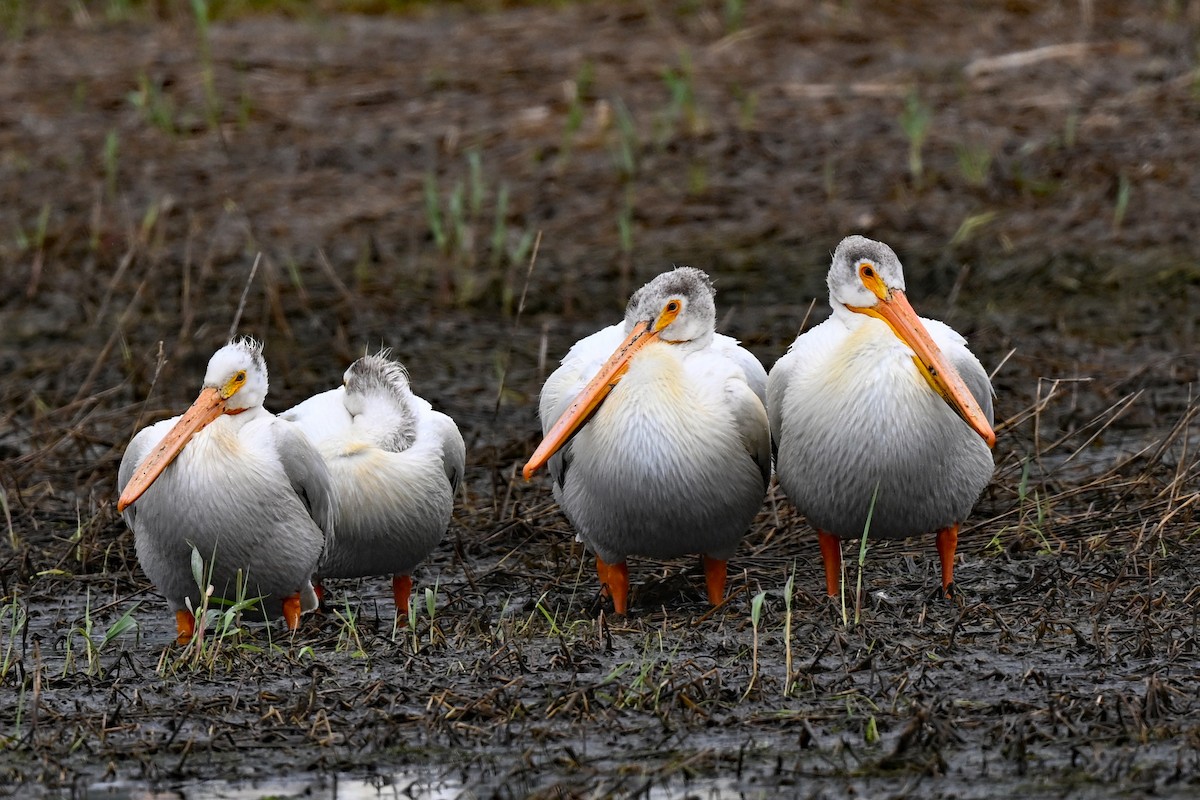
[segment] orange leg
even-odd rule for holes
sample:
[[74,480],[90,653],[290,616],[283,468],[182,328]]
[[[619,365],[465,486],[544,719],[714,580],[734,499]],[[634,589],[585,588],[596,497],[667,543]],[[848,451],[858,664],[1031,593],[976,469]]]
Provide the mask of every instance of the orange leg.
[[823,560],[827,587],[827,595],[833,597],[838,596],[841,578],[841,541],[838,537],[823,531],[818,531],[819,544]]
[[959,525],[955,524],[937,531],[936,542],[941,565],[943,592],[948,599],[954,595],[954,584],[953,580],[954,562],[957,546]]
[[602,591],[612,597],[614,605],[615,612],[622,615],[626,614],[628,603],[629,582],[627,562],[608,565],[597,555],[597,571],[602,587]]
[[177,630],[177,643],[180,645],[187,645],[193,638],[195,631],[195,618],[191,611],[184,609],[175,611]]
[[402,620],[407,619],[409,612],[409,604],[413,582],[411,576],[407,575],[394,575],[392,581],[394,598],[396,606],[396,614]]
[[706,580],[707,593],[710,604],[717,607],[725,600],[725,593],[727,570],[727,562],[707,556],[702,556]]
[[289,629],[295,631],[299,626],[301,614],[301,600],[298,592],[282,600],[283,615]]

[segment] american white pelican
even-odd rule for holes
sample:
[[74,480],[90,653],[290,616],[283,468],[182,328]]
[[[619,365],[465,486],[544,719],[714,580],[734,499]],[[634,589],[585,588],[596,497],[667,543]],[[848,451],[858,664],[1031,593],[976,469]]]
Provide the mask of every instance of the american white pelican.
[[836,247],[828,277],[832,317],[798,337],[771,370],[768,383],[768,409],[777,450],[776,471],[781,487],[818,533],[829,595],[837,595],[841,571],[841,539],[860,539],[870,517],[869,537],[900,538],[936,531],[944,593],[951,595],[959,524],[966,518],[993,473],[992,389],[986,371],[968,349],[964,338],[942,322],[918,317],[906,299],[901,264],[890,246],[861,236],[849,236]]
[[682,267],[660,275],[632,295],[623,321],[577,342],[543,387],[539,406],[544,439],[522,471],[527,479],[547,461],[554,481],[553,493],[581,539],[596,553],[600,582],[611,596],[617,613],[626,613],[629,581],[626,559],[631,554],[665,559],[696,552],[703,555],[709,601],[715,605],[724,599],[726,564],[762,503],[771,472],[770,432],[763,401],[767,373],[757,359],[731,338],[715,333],[714,289],[707,275],[698,269]]
[[193,636],[195,620],[187,605],[197,610],[202,596],[191,569],[192,546],[203,557],[208,573],[202,578],[213,586],[217,597],[235,600],[239,573],[245,597],[262,596],[263,611],[271,616],[282,612],[291,630],[297,627],[301,612],[317,607],[310,576],[333,533],[334,502],[329,474],[319,453],[298,429],[262,408],[269,385],[260,343],[240,338],[217,351],[210,360],[199,397],[184,415],[148,426],[134,437],[122,458],[118,480],[121,493],[117,507],[134,533],[138,557],[143,569],[176,613],[178,641],[185,644]]
[[358,359],[345,372],[343,386],[311,397],[280,416],[296,423],[314,443],[329,467],[337,500],[336,539],[316,568],[317,579],[392,574],[397,616],[406,616],[412,584],[411,572],[439,544],[450,521],[454,498],[465,468],[465,444],[452,418],[433,410],[429,403],[412,393],[405,369],[383,352]]

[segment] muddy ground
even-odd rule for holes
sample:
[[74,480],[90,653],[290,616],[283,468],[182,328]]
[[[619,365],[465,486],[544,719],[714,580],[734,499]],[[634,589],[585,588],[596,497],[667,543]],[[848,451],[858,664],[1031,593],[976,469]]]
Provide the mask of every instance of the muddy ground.
[[[1200,200],[1200,2],[736,3],[701,2],[426,8],[362,17],[297,5],[255,14],[232,2],[197,20],[189,3],[4,3],[0,17],[0,483],[0,793],[74,797],[431,796],[1191,797],[1200,792],[1196,386],[1200,266],[1195,233]],[[540,478],[526,485],[515,470],[536,443],[535,401],[541,381],[573,340],[620,317],[628,291],[675,262],[705,268],[717,279],[720,326],[771,365],[802,326],[824,318],[827,254],[851,231],[883,238],[901,254],[917,310],[955,324],[995,376],[999,425],[995,477],[961,536],[957,602],[939,601],[932,539],[871,546],[862,569],[863,601],[858,623],[826,605],[815,534],[775,489],[732,563],[731,601],[710,611],[698,563],[633,561],[633,609],[625,619],[599,613],[595,573]],[[133,431],[190,403],[208,357],[228,336],[250,275],[238,331],[265,339],[275,410],[335,384],[352,358],[384,343],[410,367],[414,389],[457,419],[468,442],[469,476],[445,543],[418,575],[416,623],[397,630],[386,579],[333,583],[331,613],[307,618],[293,639],[278,627],[231,630],[199,650],[174,647],[172,618],[137,566],[131,535],[114,511],[116,466]]]

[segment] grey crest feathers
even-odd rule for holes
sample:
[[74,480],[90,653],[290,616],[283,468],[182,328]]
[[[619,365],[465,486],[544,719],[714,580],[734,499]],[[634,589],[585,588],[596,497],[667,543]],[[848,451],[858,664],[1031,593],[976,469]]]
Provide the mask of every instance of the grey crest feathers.
[[[348,398],[356,396],[365,401],[372,398],[381,399],[395,412],[394,422],[379,443],[381,449],[391,452],[401,452],[412,446],[416,438],[416,414],[412,406],[412,394],[406,369],[398,362],[390,359],[390,349],[385,348],[376,354],[368,354],[355,361],[346,371],[344,381]],[[362,407],[352,400],[348,407]]]
[[267,369],[263,355],[264,343],[247,336],[240,336],[229,340],[226,346],[232,346],[247,353],[253,363],[255,368],[261,370],[265,377],[267,374]]
[[832,264],[827,276],[827,281],[831,294],[836,294],[839,287],[851,283],[860,283],[856,271],[859,263],[865,260],[874,264],[880,276],[889,288],[904,291],[905,284],[900,260],[892,248],[887,244],[859,235],[851,235],[843,239],[836,248],[832,257]]
[[355,361],[347,370],[345,377],[346,390],[351,393],[366,394],[383,391],[392,394],[398,402],[406,402],[410,392],[408,372],[401,363],[390,359],[390,348],[384,348],[376,354],[367,354]]
[[233,346],[245,349],[253,354],[261,360],[264,346],[263,343],[249,336],[244,335],[235,337],[229,340],[227,344]]
[[652,323],[657,320],[670,298],[679,298],[682,302],[682,308],[674,320],[659,331],[665,339],[692,349],[705,347],[712,340],[716,319],[713,282],[702,270],[689,267],[679,267],[661,274],[632,294],[625,316],[625,327],[627,332],[640,322]]
[[703,270],[684,266],[662,273],[639,289],[631,296],[626,309],[626,315],[644,312],[644,318],[653,319],[661,309],[655,305],[645,308],[640,308],[648,298],[663,298],[671,296],[680,296],[690,305],[707,303],[714,306],[715,289],[711,279]]

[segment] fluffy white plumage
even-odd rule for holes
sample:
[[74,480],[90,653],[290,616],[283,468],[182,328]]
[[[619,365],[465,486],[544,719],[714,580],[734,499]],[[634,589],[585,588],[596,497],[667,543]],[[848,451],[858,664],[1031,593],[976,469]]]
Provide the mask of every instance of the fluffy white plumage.
[[438,545],[450,521],[455,494],[465,467],[465,444],[454,421],[411,392],[406,371],[385,352],[362,357],[346,370],[343,386],[312,397],[281,415],[299,426],[319,450],[331,474],[338,507],[336,522],[338,537],[317,568],[317,577],[353,577],[388,574],[407,575]]
[[[304,611],[317,606],[309,579],[333,531],[334,510],[329,475],[319,454],[297,429],[266,411],[262,405],[267,392],[267,373],[260,344],[245,338],[230,343],[212,355],[203,384],[211,390],[227,386],[240,371],[246,373],[243,385],[226,400],[227,411],[199,430],[147,490],[122,513],[134,535],[139,560],[145,572],[176,612],[184,609],[189,598],[194,609],[200,606],[200,590],[191,572],[191,550],[194,545],[212,573],[207,577],[219,598],[234,599],[239,571],[247,597],[264,596],[263,609],[270,615],[279,613],[281,598],[299,592]],[[182,417],[175,417],[144,428],[134,437],[123,456],[118,475],[119,489],[124,490],[138,467]]]
[[[862,237],[849,237],[838,246],[829,275],[831,318],[798,337],[769,373],[768,406],[777,449],[776,472],[782,489],[816,529],[844,538],[860,538],[874,497],[870,536],[892,538],[933,532],[964,520],[992,475],[993,463],[989,446],[929,383],[914,360],[914,350],[882,319],[852,309],[872,307],[878,299],[861,281],[855,267],[868,262],[888,289],[903,292],[904,283],[899,260],[888,246]],[[993,415],[991,386],[985,370],[967,348],[965,339],[942,322],[919,319],[948,364],[957,371],[991,424]]]
[[549,462],[556,498],[582,540],[606,563],[623,563],[629,554],[665,558],[696,552],[723,561],[733,553],[762,503],[771,468],[769,431],[762,397],[767,375],[758,360],[729,337],[714,333],[715,311],[711,282],[701,270],[681,268],[660,275],[632,296],[624,322],[606,328],[576,343],[544,385],[539,403],[543,434],[560,417],[637,323],[654,320],[673,297],[684,304],[674,321],[631,359],[627,372],[591,417]]

